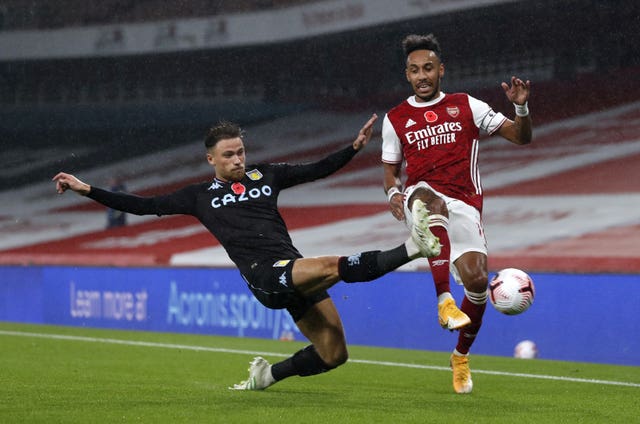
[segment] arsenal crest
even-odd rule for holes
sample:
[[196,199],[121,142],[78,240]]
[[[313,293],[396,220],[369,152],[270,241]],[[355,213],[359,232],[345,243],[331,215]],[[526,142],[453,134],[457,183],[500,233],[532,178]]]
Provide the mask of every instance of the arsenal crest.
[[459,114],[460,112],[458,107],[456,106],[450,106],[452,107],[447,107],[446,110],[449,116],[453,117],[451,118],[456,118]]

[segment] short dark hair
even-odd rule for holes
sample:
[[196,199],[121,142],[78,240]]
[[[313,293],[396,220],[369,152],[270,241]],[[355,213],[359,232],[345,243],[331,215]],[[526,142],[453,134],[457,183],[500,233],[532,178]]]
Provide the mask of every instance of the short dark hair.
[[413,34],[406,36],[402,42],[402,46],[406,57],[411,53],[416,50],[430,50],[434,52],[438,58],[442,61],[441,50],[440,45],[434,34],[431,33],[427,35],[421,35]]
[[219,121],[216,125],[210,128],[207,133],[204,141],[206,148],[210,148],[215,146],[220,140],[236,138],[244,138],[244,132],[241,127],[237,124],[232,122],[223,120],[224,121]]

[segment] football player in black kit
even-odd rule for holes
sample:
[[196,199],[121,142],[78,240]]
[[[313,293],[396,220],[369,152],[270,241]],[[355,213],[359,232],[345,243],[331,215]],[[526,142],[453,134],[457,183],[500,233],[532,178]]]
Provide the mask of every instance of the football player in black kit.
[[341,280],[345,282],[361,282],[373,280],[416,258],[438,255],[440,247],[438,241],[427,229],[428,213],[424,211],[424,225],[416,229],[405,243],[391,250],[363,252],[349,257],[331,256],[304,258],[293,245],[285,224],[277,208],[277,199],[281,190],[330,175],[348,163],[370,140],[373,125],[378,117],[374,114],[362,128],[354,141],[347,147],[317,162],[297,165],[284,163],[245,165],[245,150],[242,130],[235,123],[223,122],[210,129],[205,139],[207,161],[215,168],[215,176],[211,181],[187,186],[170,194],[146,197],[120,192],[112,192],[88,185],[72,175],[62,172],[53,177],[58,194],[71,190],[111,208],[138,215],[153,214],[160,215],[183,214],[194,216],[217,238],[239,270],[251,291],[262,304],[269,308],[286,308],[303,335],[312,343],[283,361],[271,365],[263,358],[257,357],[251,362],[248,379],[230,388],[238,390],[261,390],[285,378],[296,375],[309,376],[328,371],[346,362],[348,355],[342,321],[327,290]]

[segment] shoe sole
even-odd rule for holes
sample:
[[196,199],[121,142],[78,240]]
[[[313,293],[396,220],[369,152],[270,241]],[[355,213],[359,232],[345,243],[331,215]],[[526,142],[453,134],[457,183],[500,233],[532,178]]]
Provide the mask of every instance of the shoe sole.
[[472,323],[471,322],[471,321],[468,317],[467,320],[462,321],[456,324],[455,320],[450,319],[443,323],[443,321],[439,319],[440,325],[441,325],[443,329],[447,329],[451,331],[458,330]]

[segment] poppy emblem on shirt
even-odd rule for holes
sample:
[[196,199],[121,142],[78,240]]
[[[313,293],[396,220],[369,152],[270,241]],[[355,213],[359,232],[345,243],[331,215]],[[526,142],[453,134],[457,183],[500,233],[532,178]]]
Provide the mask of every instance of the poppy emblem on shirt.
[[426,122],[431,123],[435,122],[438,120],[438,116],[435,112],[431,111],[427,111],[424,115]]
[[456,106],[452,106],[454,107],[447,107],[446,110],[450,117],[455,118],[459,115],[460,111],[458,107]]
[[239,195],[245,193],[246,189],[246,187],[241,183],[237,182],[233,184],[232,183],[231,188],[234,194]]

